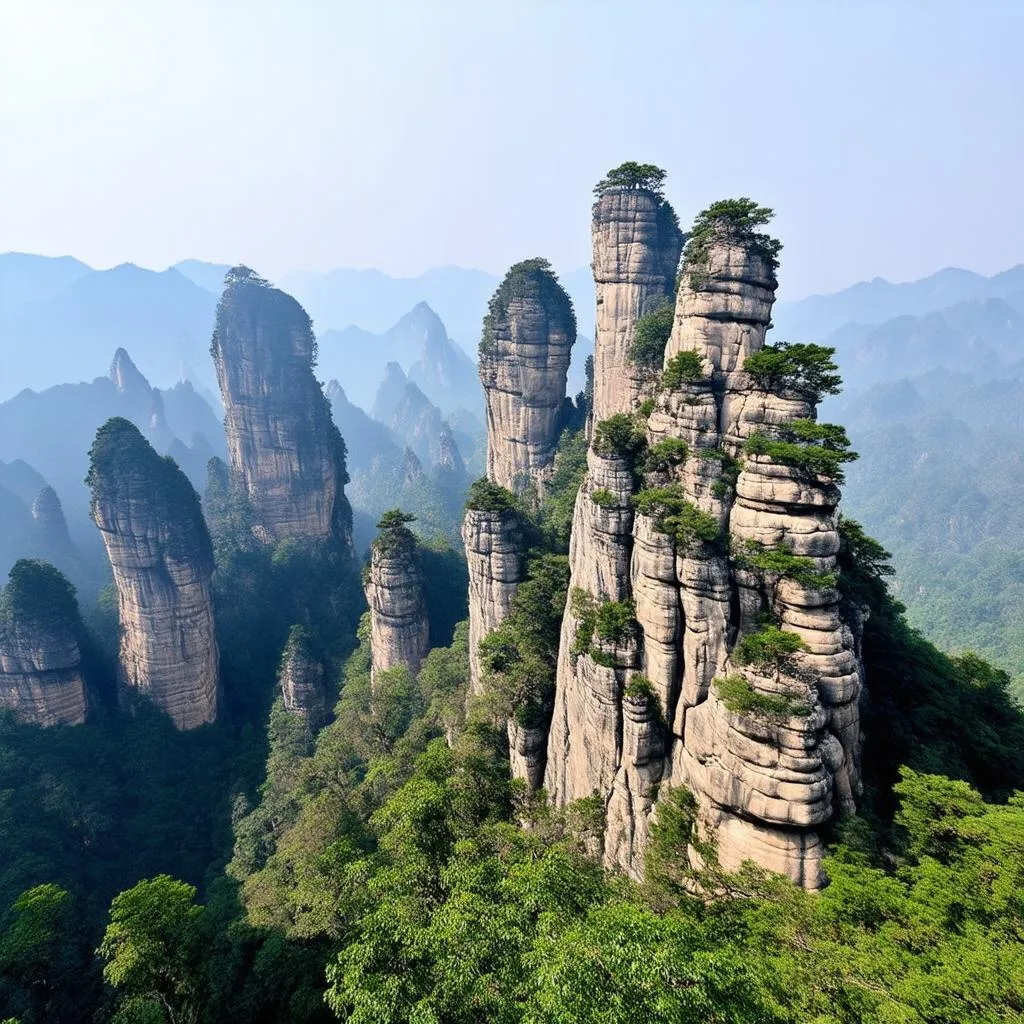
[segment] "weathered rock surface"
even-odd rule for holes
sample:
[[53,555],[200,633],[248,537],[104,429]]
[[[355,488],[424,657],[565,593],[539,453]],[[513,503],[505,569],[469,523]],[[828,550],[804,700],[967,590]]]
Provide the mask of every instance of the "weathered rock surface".
[[[665,364],[685,350],[699,355],[704,376],[662,391],[647,424],[649,446],[669,438],[685,441],[689,455],[645,471],[642,487],[668,489],[719,527],[718,540],[683,539],[670,532],[658,515],[629,512],[634,483],[627,471],[612,472],[591,451],[588,478],[577,499],[570,554],[573,588],[582,588],[598,600],[635,601],[636,638],[594,654],[572,654],[577,622],[569,606],[564,621],[544,784],[559,805],[596,792],[605,800],[607,824],[603,849],[605,864],[638,876],[658,792],[684,785],[697,795],[700,826],[716,844],[721,865],[732,870],[748,859],[812,889],[821,884],[819,827],[836,815],[853,810],[860,777],[859,697],[862,687],[858,616],[846,616],[831,578],[839,548],[836,514],[839,492],[833,483],[760,456],[744,454],[744,443],[755,431],[773,438],[794,419],[813,419],[815,406],[801,393],[759,391],[741,367],[763,346],[775,290],[774,266],[748,237],[719,221],[700,267],[684,267]],[[639,314],[631,298],[602,312],[602,279],[610,276],[602,261],[611,249],[598,227],[617,240],[634,195],[613,193],[595,204],[595,273],[600,294],[594,418],[633,408],[624,401],[623,365],[609,340],[602,356],[602,317],[614,308],[632,323]],[[740,638],[759,629],[766,615],[807,646],[773,670],[737,664],[731,655]],[[777,547],[799,558],[815,579],[798,581],[757,569],[742,554]],[[717,681],[728,677],[751,699],[722,698]],[[598,487],[604,491],[597,507],[591,497]]]
[[189,729],[214,720],[217,712],[219,658],[214,626],[211,583],[213,568],[212,546],[195,491],[173,460],[157,455],[136,427],[125,419],[114,418],[101,427],[92,448],[88,482],[92,491],[92,513],[106,547],[118,596],[120,629],[120,684],[128,690],[146,695],[170,716],[179,729]]
[[225,426],[232,484],[248,494],[256,519],[255,531],[266,544],[286,538],[317,540],[332,539],[351,551],[351,511],[343,490],[347,480],[344,443],[331,419],[329,404],[313,372],[316,351],[311,322],[302,307],[290,296],[274,288],[247,268],[237,266],[226,276],[226,287],[217,308],[216,324],[211,347],[225,409]]
[[315,658],[311,650],[307,631],[302,626],[293,626],[283,653],[280,674],[280,682],[284,706],[288,712],[304,716],[315,730],[323,723],[327,716],[327,700],[323,664]]
[[9,582],[0,598],[0,709],[11,710],[19,721],[40,726],[76,725],[86,721],[87,697],[79,644],[81,625],[73,588],[57,569],[47,563],[21,560],[12,568]]
[[597,294],[597,315],[595,345],[595,380],[593,417],[596,422],[620,412],[631,412],[650,385],[650,378],[628,358],[635,325],[639,317],[672,300],[683,239],[673,210],[667,202],[646,189],[624,189],[604,193],[594,205],[592,219],[593,265]]
[[516,264],[509,270],[490,302],[479,353],[479,374],[484,389],[487,413],[487,478],[518,495],[530,489],[541,491],[552,470],[556,445],[561,427],[571,350],[576,338],[576,321],[572,303],[545,260],[535,259]]
[[371,677],[375,679],[379,673],[398,667],[405,667],[415,676],[429,649],[429,627],[423,575],[417,555],[415,538],[404,524],[400,514],[388,513],[382,521],[380,533],[371,546],[371,556],[366,575],[365,590],[370,610],[371,632]]
[[480,641],[499,626],[508,614],[517,588],[524,577],[524,546],[521,527],[516,513],[511,510],[492,511],[469,508],[466,513],[462,529],[469,579],[469,616],[470,694],[479,695],[484,691],[479,651]]

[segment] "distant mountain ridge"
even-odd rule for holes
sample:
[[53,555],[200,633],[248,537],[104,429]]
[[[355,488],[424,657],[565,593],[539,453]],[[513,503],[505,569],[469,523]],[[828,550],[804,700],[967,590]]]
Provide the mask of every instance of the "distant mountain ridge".
[[849,323],[878,324],[900,316],[918,316],[965,301],[1002,298],[1024,313],[1024,264],[1020,264],[990,277],[959,268],[945,268],[917,281],[895,284],[882,278],[861,282],[835,293],[810,296],[804,299],[778,302],[773,310],[774,338],[795,341],[819,341]]

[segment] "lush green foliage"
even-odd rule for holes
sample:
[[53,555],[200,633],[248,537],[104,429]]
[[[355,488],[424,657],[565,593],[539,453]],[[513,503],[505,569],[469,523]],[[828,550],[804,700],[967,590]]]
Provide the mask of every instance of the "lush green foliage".
[[575,314],[571,300],[559,282],[548,260],[541,258],[532,258],[512,265],[489,302],[488,311],[484,318],[479,350],[481,357],[485,357],[493,351],[496,339],[495,332],[507,319],[510,304],[517,299],[534,299],[543,305],[551,322],[559,324],[567,333],[570,345],[575,342],[577,326]]
[[743,369],[760,389],[771,392],[794,391],[815,404],[821,402],[824,396],[837,394],[841,389],[842,381],[833,358],[836,349],[818,345],[782,342],[774,345],[768,344],[745,360]]
[[716,678],[713,682],[718,697],[729,710],[737,714],[776,720],[780,720],[795,716],[807,716],[810,712],[810,706],[804,701],[781,694],[765,694],[756,690],[744,676],[735,673],[725,677]]
[[75,588],[56,567],[44,561],[33,559],[19,559],[10,570],[8,583],[0,595],[0,624],[5,620],[29,622],[46,622],[55,620],[65,624],[74,631],[81,631],[81,618]]
[[688,458],[690,451],[689,446],[684,440],[671,436],[667,436],[649,447],[645,462],[645,469],[652,472],[665,471],[676,465],[680,464]]
[[602,508],[609,509],[617,507],[619,503],[617,495],[607,488],[596,488],[590,492],[590,497],[593,503]]
[[813,559],[795,555],[781,543],[769,547],[755,540],[747,540],[738,551],[733,552],[734,562],[741,567],[748,569],[768,580],[787,578],[811,589],[824,589],[835,586],[838,581],[838,573],[817,571]]
[[677,390],[684,384],[695,383],[704,379],[705,375],[703,361],[697,353],[690,350],[685,350],[678,353],[669,360],[661,376],[661,385],[664,390]]
[[639,318],[634,327],[634,336],[628,353],[630,361],[635,365],[654,371],[659,370],[663,363],[666,346],[672,331],[674,319],[674,305],[666,298],[663,302]]
[[667,172],[652,164],[643,164],[632,161],[628,161],[607,172],[605,177],[598,182],[594,189],[594,194],[600,196],[610,191],[640,189],[653,193],[660,198],[663,192],[663,187]]
[[601,648],[600,644],[615,646],[622,644],[636,629],[635,604],[631,599],[622,602],[607,600],[598,601],[583,588],[573,587],[570,600],[570,611],[578,623],[570,650],[573,656],[589,655],[596,662],[610,667],[614,662],[613,656]]
[[858,459],[858,454],[850,449],[850,443],[842,426],[798,418],[780,428],[775,439],[756,431],[746,441],[744,449],[748,455],[763,456],[781,464],[790,466],[809,477],[826,477],[838,483],[844,480],[842,464]]
[[397,508],[385,512],[377,524],[379,532],[373,543],[374,548],[382,552],[394,552],[402,548],[411,548],[415,546],[415,537],[407,525],[416,521],[416,516],[410,513],[406,513]]
[[625,413],[619,413],[597,423],[594,430],[593,449],[599,455],[610,458],[619,458],[625,460],[631,467],[646,443],[643,426],[635,417]]
[[732,658],[738,665],[749,665],[762,672],[773,671],[777,676],[781,671],[792,669],[797,654],[808,650],[807,645],[798,634],[783,630],[772,624],[766,624],[757,631],[743,636],[732,651]]
[[759,206],[747,197],[717,201],[698,214],[691,229],[682,257],[684,272],[688,274],[691,288],[699,289],[707,282],[711,247],[722,239],[737,244],[764,260],[773,276],[778,267],[778,255],[782,247],[781,242],[766,233],[756,230],[772,221],[775,212],[769,208]]
[[587,465],[587,442],[584,429],[563,431],[556,450],[553,474],[545,490],[545,497],[540,513],[541,525],[548,539],[548,544],[552,549],[567,551],[576,497],[585,474]]
[[529,560],[526,580],[517,589],[508,615],[499,627],[480,642],[480,654],[489,690],[493,697],[497,714],[505,718],[513,717],[522,725],[537,725],[550,719],[557,663],[559,634],[569,580],[568,558],[560,555],[542,555]]
[[639,491],[632,497],[637,514],[653,517],[655,529],[673,537],[678,547],[683,551],[689,550],[696,542],[712,543],[719,538],[720,532],[717,520],[712,516],[703,512],[686,499],[682,486],[676,483],[664,488],[650,488]]
[[484,477],[476,481],[471,485],[466,505],[468,509],[477,511],[498,512],[513,511],[517,509],[517,503],[514,495],[506,489]]

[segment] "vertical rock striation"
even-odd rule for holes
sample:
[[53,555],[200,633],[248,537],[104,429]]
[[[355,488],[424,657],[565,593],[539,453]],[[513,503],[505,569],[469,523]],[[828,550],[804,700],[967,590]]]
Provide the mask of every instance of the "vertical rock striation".
[[343,490],[347,480],[344,443],[331,419],[329,404],[313,373],[317,349],[309,317],[292,297],[274,288],[248,268],[237,267],[228,273],[218,307],[211,349],[225,408],[225,425],[232,485],[247,493],[256,517],[255,531],[266,544],[290,537],[313,540],[332,539],[351,551],[351,511]]
[[[647,448],[639,491],[625,464],[612,465],[591,451],[588,478],[577,499],[571,547],[572,585],[563,630],[545,784],[559,805],[597,791],[606,804],[605,863],[637,876],[661,784],[691,788],[698,800],[700,828],[716,843],[720,864],[734,870],[747,858],[810,889],[821,885],[819,828],[836,814],[852,811],[859,786],[861,668],[857,616],[844,610],[836,587],[838,460],[810,462],[817,392],[804,378],[744,371],[748,358],[762,351],[774,296],[777,243],[754,230],[770,214],[743,200],[717,204],[699,217],[687,251],[656,404],[646,424]],[[588,614],[608,601],[636,616],[610,641],[581,642]],[[609,360],[598,357],[595,396],[608,391]],[[595,276],[602,274],[595,242]]]
[[118,596],[120,628],[120,683],[124,688],[146,695],[171,717],[178,729],[189,729],[215,720],[217,709],[219,656],[214,628],[211,583],[214,555],[196,492],[173,460],[158,455],[131,422],[116,417],[100,427],[90,453],[91,465],[87,481],[92,489],[92,516],[100,530],[109,557]]
[[555,449],[562,423],[571,350],[576,338],[576,320],[571,301],[545,259],[530,259],[512,266],[490,301],[479,351],[479,372],[485,395],[487,416],[487,477],[517,495],[531,489],[541,492],[552,471]]
[[429,649],[429,628],[423,575],[417,555],[415,538],[406,524],[416,518],[397,510],[386,512],[378,525],[380,533],[371,546],[371,558],[365,574],[365,591],[370,610],[371,632],[371,670],[373,679],[380,673],[397,667],[405,667],[415,676]]
[[76,725],[86,721],[87,697],[79,644],[81,624],[74,588],[56,568],[44,562],[20,559],[11,569],[8,583],[0,597],[0,709],[11,710],[19,721],[40,726]]
[[593,268],[597,294],[597,314],[594,357],[595,373],[593,420],[599,421],[621,412],[631,413],[649,385],[649,376],[629,358],[635,324],[640,317],[673,300],[682,239],[673,208],[651,188],[634,188],[614,188],[600,195],[592,209]]

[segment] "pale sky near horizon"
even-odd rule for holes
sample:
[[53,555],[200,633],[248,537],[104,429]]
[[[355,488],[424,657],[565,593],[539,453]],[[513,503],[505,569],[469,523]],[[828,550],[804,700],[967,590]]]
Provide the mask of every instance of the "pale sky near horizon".
[[269,277],[294,269],[372,267],[407,276],[448,263],[500,272],[517,259],[543,254],[564,271],[588,263],[590,189],[608,168],[630,158],[668,169],[667,193],[684,223],[714,199],[744,194],[776,209],[775,233],[783,239],[781,294],[790,297],[837,289],[871,276],[907,281],[952,264],[990,274],[1024,261],[1024,3],[1017,0],[629,0],[133,0],[0,0],[0,249],[72,255],[100,268],[127,261],[159,269],[186,257],[250,264]]

